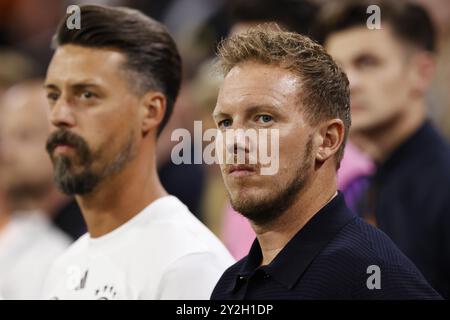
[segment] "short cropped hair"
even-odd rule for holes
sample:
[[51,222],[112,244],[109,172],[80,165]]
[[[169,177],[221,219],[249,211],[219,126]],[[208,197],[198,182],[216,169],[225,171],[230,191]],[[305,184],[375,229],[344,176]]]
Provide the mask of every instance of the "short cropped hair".
[[313,31],[313,38],[323,45],[332,33],[358,26],[366,26],[366,22],[369,16],[366,9],[371,5],[376,5],[380,8],[381,20],[382,26],[386,24],[390,26],[395,36],[406,44],[410,45],[414,48],[431,52],[435,52],[436,48],[436,40],[435,29],[429,15],[425,9],[418,4],[409,1],[387,0],[342,0],[330,2],[324,5],[318,14]]

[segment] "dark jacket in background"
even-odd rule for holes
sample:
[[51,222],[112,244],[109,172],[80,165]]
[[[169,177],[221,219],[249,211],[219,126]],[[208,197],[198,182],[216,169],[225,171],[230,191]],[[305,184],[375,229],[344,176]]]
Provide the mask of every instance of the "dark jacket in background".
[[433,287],[445,298],[450,298],[450,147],[443,137],[435,129],[430,122],[426,122],[412,136],[393,152],[389,159],[377,168],[376,174],[372,177],[369,189],[358,210],[359,216],[366,217],[371,216],[375,218],[377,227],[386,233],[406,256],[410,258]]

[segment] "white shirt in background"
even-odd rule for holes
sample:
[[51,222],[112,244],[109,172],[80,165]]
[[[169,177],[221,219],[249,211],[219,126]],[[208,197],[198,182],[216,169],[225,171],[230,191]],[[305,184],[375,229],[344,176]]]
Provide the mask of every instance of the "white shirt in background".
[[45,215],[36,211],[18,212],[12,215],[10,222],[0,231],[0,296],[4,299],[39,299],[42,295],[43,284],[51,265],[58,256],[67,249],[71,242],[69,238],[61,231],[51,224]]
[[205,226],[174,196],[166,196],[156,200],[130,220],[111,232],[99,238],[91,238],[88,233],[76,241],[55,263],[46,282],[44,298],[59,299],[208,299],[221,275],[234,261],[228,251],[209,229]]

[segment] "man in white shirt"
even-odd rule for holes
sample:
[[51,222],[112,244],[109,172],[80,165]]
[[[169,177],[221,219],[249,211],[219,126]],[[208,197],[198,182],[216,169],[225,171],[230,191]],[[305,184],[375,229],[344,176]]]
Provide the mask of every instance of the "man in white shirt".
[[46,282],[45,298],[64,299],[208,299],[218,279],[233,260],[222,244],[205,226],[200,223],[178,199],[168,194],[161,185],[157,173],[155,155],[157,137],[169,118],[181,82],[181,60],[174,42],[162,25],[135,10],[95,6],[81,6],[81,29],[68,29],[65,18],[61,23],[55,37],[56,51],[49,66],[45,85],[50,108],[51,133],[46,146],[54,165],[54,179],[63,192],[75,195],[88,227],[88,234],[83,236],[56,261]]
[[3,190],[3,198],[0,193],[0,295],[6,299],[37,299],[41,297],[43,283],[52,263],[70,244],[70,239],[51,223],[49,214],[64,196],[55,187],[52,180],[52,165],[43,147],[48,135],[47,105],[42,81],[34,80],[18,84],[5,91],[0,101],[0,190]]

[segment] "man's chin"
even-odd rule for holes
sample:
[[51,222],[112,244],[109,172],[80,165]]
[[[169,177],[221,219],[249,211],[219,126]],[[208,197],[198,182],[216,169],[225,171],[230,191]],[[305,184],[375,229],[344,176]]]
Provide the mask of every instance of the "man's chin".
[[232,206],[234,210],[240,213],[247,218],[251,220],[257,220],[259,215],[264,212],[267,207],[274,201],[266,195],[260,194],[262,193],[249,192],[249,190],[245,190],[240,192],[233,197],[230,196],[230,201]]
[[62,154],[58,153],[53,153],[51,157],[52,162],[54,166],[57,166],[59,164],[63,164],[67,167],[76,165],[79,161],[78,157],[75,155]]
[[229,192],[230,201],[236,203],[249,203],[258,204],[258,203],[263,201],[266,197],[266,195],[260,190],[255,190],[255,188],[251,188],[244,187],[240,188],[233,188],[233,191]]
[[270,202],[260,201],[250,201],[231,201],[231,204],[234,210],[256,225],[265,225],[277,219],[283,212],[279,210],[272,210]]
[[54,180],[57,186],[60,191],[67,195],[83,195],[91,193],[100,182],[100,176],[96,174],[89,170],[77,170],[74,168],[69,166],[67,167],[57,167],[54,172]]

